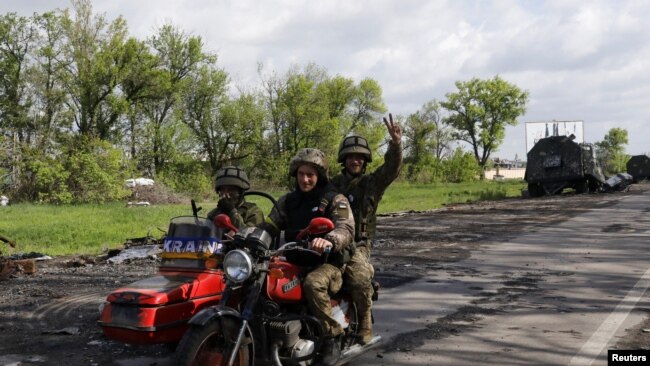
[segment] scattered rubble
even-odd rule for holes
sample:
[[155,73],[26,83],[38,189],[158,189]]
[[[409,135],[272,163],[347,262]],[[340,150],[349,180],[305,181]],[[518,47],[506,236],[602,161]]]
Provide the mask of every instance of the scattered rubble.
[[108,258],[105,262],[112,264],[118,264],[130,261],[134,259],[146,258],[157,259],[158,255],[163,251],[157,244],[155,245],[144,245],[136,247],[130,248],[125,249],[115,256]]
[[630,185],[632,184],[634,180],[633,176],[627,173],[620,173],[613,176],[606,180],[603,186],[603,190],[607,192],[619,191],[623,191],[628,190]]

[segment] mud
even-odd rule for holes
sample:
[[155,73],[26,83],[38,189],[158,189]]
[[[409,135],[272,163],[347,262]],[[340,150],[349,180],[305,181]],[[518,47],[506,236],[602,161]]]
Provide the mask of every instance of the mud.
[[[22,275],[0,283],[0,365],[151,365],[158,363],[150,361],[140,363],[124,360],[145,359],[150,360],[171,355],[172,347],[162,345],[146,346],[133,346],[107,340],[97,324],[100,305],[111,290],[154,274],[159,262],[151,258],[134,260],[121,264],[110,264],[98,259],[56,258],[52,260],[37,262],[37,273],[33,275]],[[604,194],[576,195],[569,194],[531,199],[522,198],[467,204],[451,205],[441,209],[424,212],[406,212],[382,216],[378,220],[378,239],[374,244],[372,256],[377,278],[383,288],[395,287],[416,279],[431,271],[446,271],[447,264],[468,258],[484,243],[495,241],[507,241],[522,233],[536,230],[542,226],[552,226],[597,205],[613,205],[612,195]],[[383,350],[383,352],[397,352],[412,349],[426,340],[460,334],[478,319],[503,311],[514,305],[520,297],[536,290],[541,277],[531,275],[518,278],[504,279],[504,287],[497,292],[483,292],[480,299],[416,332],[400,336],[400,341]],[[629,335],[620,344],[635,349],[635,339],[650,339],[650,316],[647,322],[629,331]],[[635,185],[628,194],[634,194],[650,187]],[[467,267],[462,275],[480,276]],[[622,227],[611,227],[606,230],[627,230]]]

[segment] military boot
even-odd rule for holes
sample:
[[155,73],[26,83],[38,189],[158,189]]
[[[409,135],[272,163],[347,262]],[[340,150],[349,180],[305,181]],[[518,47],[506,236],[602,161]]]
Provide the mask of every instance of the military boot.
[[358,331],[359,337],[359,344],[364,345],[371,341],[373,337],[372,330],[372,317],[369,311],[368,314],[363,314],[359,322],[359,327]]
[[321,346],[321,360],[319,365],[328,366],[334,366],[339,359],[341,354],[339,342],[337,337],[325,338],[322,348]]

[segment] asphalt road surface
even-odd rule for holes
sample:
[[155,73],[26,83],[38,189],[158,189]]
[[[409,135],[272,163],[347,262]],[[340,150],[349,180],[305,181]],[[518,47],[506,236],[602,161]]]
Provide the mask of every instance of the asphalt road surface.
[[617,196],[615,200],[605,200],[588,210],[561,223],[535,227],[529,232],[504,241],[485,243],[467,259],[446,265],[443,271],[434,271],[412,283],[384,291],[381,300],[375,304],[376,332],[384,337],[384,348],[368,353],[352,365],[607,365],[607,349],[617,349],[617,343],[631,334],[626,334],[649,315],[650,301],[647,290],[650,285],[650,191],[638,195]]

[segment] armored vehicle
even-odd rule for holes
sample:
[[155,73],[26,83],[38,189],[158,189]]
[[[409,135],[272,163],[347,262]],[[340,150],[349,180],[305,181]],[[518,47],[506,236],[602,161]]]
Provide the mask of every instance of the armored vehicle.
[[596,157],[595,150],[592,144],[573,142],[573,136],[551,136],[538,141],[527,155],[527,163],[525,178],[528,184],[528,189],[530,197],[538,197],[546,194],[550,195],[560,193],[566,188],[573,188],[578,193],[595,192],[601,188],[606,179]]
[[635,182],[650,178],[650,156],[646,155],[636,155],[631,157],[628,161],[626,165],[627,173],[632,175]]

